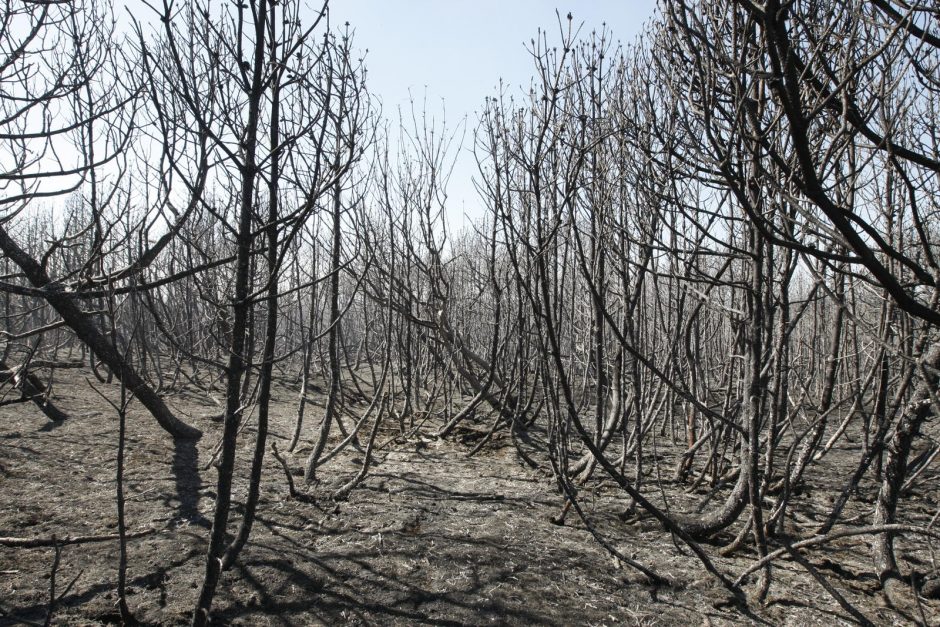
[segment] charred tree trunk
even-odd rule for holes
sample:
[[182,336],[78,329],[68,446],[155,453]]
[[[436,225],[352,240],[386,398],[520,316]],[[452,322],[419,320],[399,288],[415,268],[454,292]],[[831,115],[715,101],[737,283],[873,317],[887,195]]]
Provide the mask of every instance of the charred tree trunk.
[[[937,371],[940,366],[940,343],[934,343],[920,361],[923,377],[915,392],[913,397],[906,407],[887,446],[883,479],[877,498],[873,522],[877,526],[894,523],[901,489],[905,479],[912,443],[919,434],[922,423],[934,413],[932,405],[936,392],[938,380]],[[890,581],[900,578],[893,546],[893,534],[885,533],[879,536],[874,546],[874,562],[881,581],[888,588]]]
[[74,296],[64,291],[62,286],[52,281],[45,269],[11,238],[4,227],[0,225],[0,249],[20,267],[32,285],[42,291],[42,296],[79,338],[112,372],[116,373],[131,395],[138,399],[151,413],[163,429],[177,439],[199,439],[202,431],[179,420],[156,393],[126,361],[106,333],[97,326],[92,317],[79,307]]

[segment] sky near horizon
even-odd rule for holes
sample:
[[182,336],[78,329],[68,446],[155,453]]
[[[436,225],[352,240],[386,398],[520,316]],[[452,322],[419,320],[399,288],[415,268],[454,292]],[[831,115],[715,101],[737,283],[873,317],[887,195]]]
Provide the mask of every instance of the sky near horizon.
[[334,0],[330,2],[331,25],[336,29],[348,21],[355,34],[355,46],[368,52],[366,58],[368,89],[382,101],[383,115],[396,125],[399,110],[408,117],[411,112],[410,98],[414,99],[419,110],[425,101],[429,112],[439,116],[444,110],[448,129],[456,130],[466,120],[466,135],[448,189],[450,206],[448,212],[452,226],[461,226],[465,215],[477,219],[483,214],[471,178],[477,174],[472,152],[472,131],[485,96],[495,96],[501,78],[511,93],[521,94],[523,87],[528,87],[534,68],[527,46],[540,28],[548,30],[549,42],[558,40],[558,17],[572,13],[575,27],[582,25],[582,36],[606,24],[614,42],[631,43],[654,13],[656,0],[452,0]]

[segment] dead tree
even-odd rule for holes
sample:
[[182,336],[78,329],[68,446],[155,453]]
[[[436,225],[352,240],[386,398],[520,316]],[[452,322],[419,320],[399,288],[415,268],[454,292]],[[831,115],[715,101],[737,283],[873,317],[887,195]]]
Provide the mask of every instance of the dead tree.
[[[124,86],[114,74],[122,65],[109,27],[108,14],[93,4],[65,3],[40,3],[6,7],[3,20],[25,21],[27,29],[4,28],[2,68],[7,82],[19,83],[19,93],[7,92],[3,98],[5,154],[10,157],[3,167],[3,179],[8,191],[2,202],[5,220],[0,229],[0,250],[20,268],[28,286],[5,285],[7,291],[44,299],[90,350],[115,373],[167,431],[175,437],[198,438],[201,431],[180,421],[116,348],[115,339],[82,304],[89,295],[80,293],[85,286],[97,286],[133,273],[139,266],[116,274],[100,275],[103,240],[83,262],[74,279],[53,277],[49,272],[49,260],[64,243],[58,240],[37,259],[16,238],[14,218],[30,213],[39,200],[60,198],[91,183],[92,189],[99,169],[112,166],[124,152],[135,124],[133,114],[137,93],[135,85]],[[59,156],[58,144],[72,137],[84,152],[66,159]],[[101,231],[100,202],[94,197],[89,227]],[[51,106],[65,110],[61,122],[54,125],[44,112]],[[100,140],[95,134],[95,128],[110,128]],[[66,50],[66,54],[51,53],[55,50]],[[37,72],[28,68],[44,68]]]

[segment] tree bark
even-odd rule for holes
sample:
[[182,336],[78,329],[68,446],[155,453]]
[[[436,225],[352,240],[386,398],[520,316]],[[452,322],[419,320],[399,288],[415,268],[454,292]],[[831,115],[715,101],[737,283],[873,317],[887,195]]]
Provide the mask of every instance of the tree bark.
[[[927,418],[933,414],[932,404],[935,394],[938,378],[935,371],[940,367],[940,341],[930,347],[921,361],[925,375],[915,391],[913,399],[909,402],[888,445],[883,480],[878,494],[873,521],[874,526],[888,525],[895,522],[898,501],[907,470],[907,462],[913,441],[919,433],[921,426]],[[899,575],[893,547],[893,534],[885,533],[878,537],[874,547],[874,563],[883,584],[887,584],[888,580],[897,579]]]

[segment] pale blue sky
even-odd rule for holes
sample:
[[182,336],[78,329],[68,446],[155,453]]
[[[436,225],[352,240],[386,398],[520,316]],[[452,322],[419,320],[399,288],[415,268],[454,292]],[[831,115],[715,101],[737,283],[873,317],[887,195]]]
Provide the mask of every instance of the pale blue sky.
[[[631,43],[654,13],[656,0],[330,0],[332,29],[340,29],[347,20],[355,33],[355,46],[367,51],[368,89],[382,101],[383,114],[396,125],[399,109],[410,116],[409,89],[419,106],[425,100],[430,113],[440,117],[443,100],[449,129],[456,129],[466,120],[466,138],[449,186],[449,215],[453,226],[460,227],[465,212],[475,219],[482,215],[471,178],[477,174],[472,151],[472,132],[477,120],[476,115],[486,96],[495,95],[500,79],[514,93],[522,93],[533,73],[533,63],[526,44],[536,36],[539,28],[548,29],[550,43],[559,39],[556,9],[562,17],[571,11],[574,25],[586,36],[606,23],[614,42]],[[127,11],[151,24],[156,20],[153,12],[142,5],[141,0],[114,0],[121,21],[127,20]],[[311,8],[306,17],[311,20],[322,0],[307,0]]]
[[465,117],[468,125],[464,153],[459,158],[449,189],[451,222],[459,227],[464,211],[472,217],[481,216],[471,178],[477,171],[471,154],[472,130],[476,123],[476,113],[486,96],[495,95],[500,78],[515,90],[528,85],[533,72],[532,59],[525,46],[536,35],[539,28],[548,29],[550,41],[558,39],[556,8],[562,17],[571,11],[576,26],[583,22],[582,33],[588,34],[606,23],[616,42],[631,43],[654,12],[655,0],[429,0],[332,0],[331,17],[334,28],[348,21],[356,33],[356,45],[367,50],[368,88],[382,100],[385,115],[397,121],[399,107],[409,114],[409,88],[418,104],[426,97],[430,112],[441,113],[441,99],[445,101],[448,126],[454,129]]

